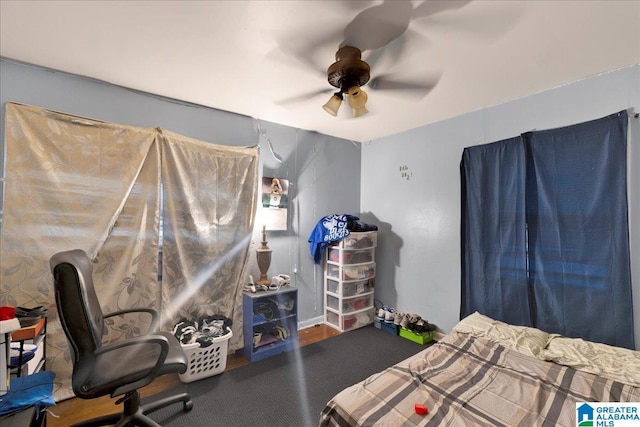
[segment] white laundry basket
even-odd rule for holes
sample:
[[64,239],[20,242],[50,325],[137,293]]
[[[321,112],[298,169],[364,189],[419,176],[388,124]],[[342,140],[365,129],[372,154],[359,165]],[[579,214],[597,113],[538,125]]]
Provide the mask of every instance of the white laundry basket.
[[229,339],[233,336],[232,332],[227,326],[227,334],[213,339],[208,347],[202,347],[197,343],[183,345],[181,346],[188,358],[188,364],[187,371],[183,374],[179,374],[180,380],[184,383],[188,383],[218,374],[222,373],[226,367],[228,343]]

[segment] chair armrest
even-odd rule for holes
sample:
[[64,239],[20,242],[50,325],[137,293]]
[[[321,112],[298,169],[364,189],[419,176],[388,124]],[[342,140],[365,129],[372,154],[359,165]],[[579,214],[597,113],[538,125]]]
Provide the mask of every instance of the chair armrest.
[[104,320],[105,319],[112,317],[134,313],[147,313],[151,315],[151,322],[147,333],[151,332],[156,330],[159,318],[156,309],[142,307],[140,308],[134,308],[124,309],[105,314],[103,316]]

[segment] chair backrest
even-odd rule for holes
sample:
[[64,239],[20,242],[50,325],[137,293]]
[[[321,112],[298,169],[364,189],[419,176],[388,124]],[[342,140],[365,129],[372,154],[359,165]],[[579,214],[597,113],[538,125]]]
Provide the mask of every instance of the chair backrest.
[[55,254],[50,260],[50,267],[54,277],[55,299],[60,321],[71,348],[73,363],[73,383],[74,389],[77,384],[84,384],[84,380],[91,375],[95,352],[102,346],[101,342],[104,328],[104,320],[102,311],[93,285],[91,260],[83,250],[72,250]]

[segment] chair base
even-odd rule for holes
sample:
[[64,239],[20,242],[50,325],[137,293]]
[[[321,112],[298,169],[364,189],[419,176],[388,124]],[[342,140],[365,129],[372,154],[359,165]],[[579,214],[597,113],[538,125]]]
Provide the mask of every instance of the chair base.
[[110,426],[121,427],[130,426],[153,427],[162,427],[147,416],[147,415],[157,410],[176,403],[183,402],[183,412],[188,412],[193,409],[193,403],[188,393],[182,393],[154,401],[144,405],[140,405],[140,395],[138,390],[127,393],[120,401],[124,401],[124,409],[123,413],[117,413],[100,417],[74,424],[72,427],[87,427]]

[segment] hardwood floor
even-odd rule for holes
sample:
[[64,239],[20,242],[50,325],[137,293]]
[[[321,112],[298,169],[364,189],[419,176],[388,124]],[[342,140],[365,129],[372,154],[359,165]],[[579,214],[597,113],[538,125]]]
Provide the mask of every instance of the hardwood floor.
[[[112,413],[121,409],[121,405],[115,406],[115,399],[106,396],[101,398],[87,400],[76,398],[65,400],[50,408],[50,412],[47,416],[47,427],[67,427],[72,424],[88,419]],[[341,332],[323,324],[299,330],[298,335],[298,346],[302,347],[337,335]],[[174,387],[181,384],[178,375],[165,375],[141,390],[142,397],[149,396]],[[250,363],[241,356],[241,351],[227,356],[226,370],[233,369]]]

